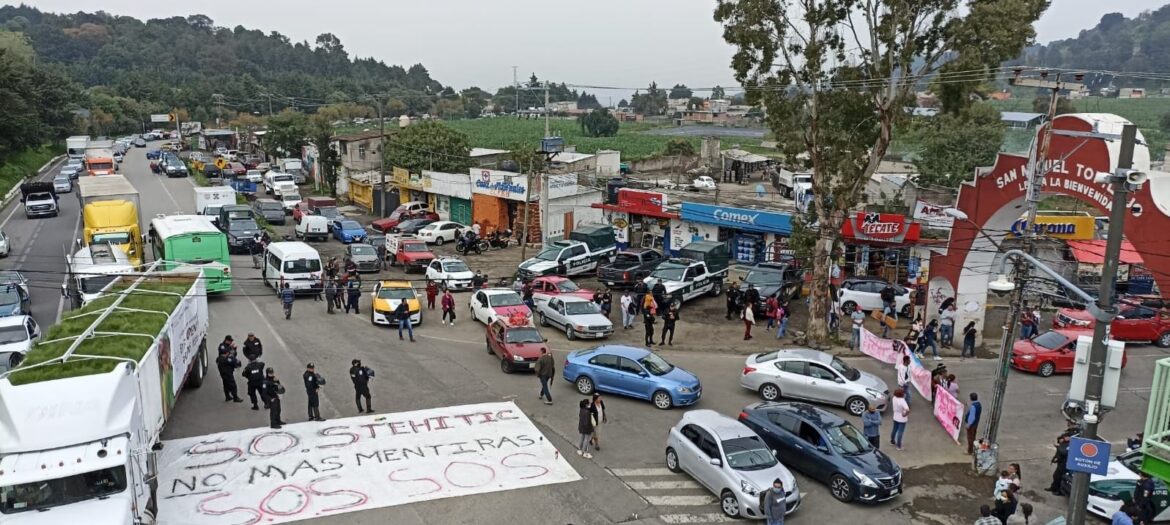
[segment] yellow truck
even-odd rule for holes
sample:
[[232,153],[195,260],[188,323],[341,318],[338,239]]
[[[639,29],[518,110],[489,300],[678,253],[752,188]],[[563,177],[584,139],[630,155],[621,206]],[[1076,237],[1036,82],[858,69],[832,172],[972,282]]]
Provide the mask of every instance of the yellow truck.
[[134,265],[141,265],[144,261],[141,209],[138,192],[123,175],[108,175],[99,177],[80,177],[77,182],[77,193],[82,211],[83,235],[79,242],[80,246],[89,246],[95,243],[110,243],[124,250]]

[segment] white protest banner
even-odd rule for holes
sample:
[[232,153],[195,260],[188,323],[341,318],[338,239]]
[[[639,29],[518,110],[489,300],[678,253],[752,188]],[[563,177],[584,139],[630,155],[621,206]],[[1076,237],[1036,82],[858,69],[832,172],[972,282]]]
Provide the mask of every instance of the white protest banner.
[[946,433],[957,443],[959,440],[959,434],[962,427],[961,420],[965,410],[964,405],[943,388],[939,388],[935,393],[934,408],[934,415]]
[[228,525],[275,524],[422,501],[580,480],[579,476],[515,404],[508,402],[459,406],[286,425],[283,429],[260,428],[166,441],[159,460],[159,525]]

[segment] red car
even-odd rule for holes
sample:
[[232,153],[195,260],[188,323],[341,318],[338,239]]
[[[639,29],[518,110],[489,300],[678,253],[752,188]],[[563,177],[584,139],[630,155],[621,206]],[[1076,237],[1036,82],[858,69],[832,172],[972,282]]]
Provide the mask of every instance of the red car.
[[401,222],[411,219],[429,219],[435,221],[441,220],[438,214],[431,211],[426,208],[427,204],[420,201],[414,201],[398,206],[388,217],[370,222],[370,226],[384,233],[389,233]]
[[[1092,331],[1081,329],[1053,329],[1029,340],[1019,340],[1013,346],[1010,364],[1016,369],[1037,374],[1043,377],[1048,377],[1058,373],[1072,373],[1076,351],[1077,337],[1083,335],[1092,336]],[[1127,357],[1123,354],[1122,367],[1126,365]]]
[[547,341],[532,324],[529,316],[526,323],[513,326],[508,318],[502,318],[491,323],[486,330],[486,341],[487,351],[500,359],[501,369],[504,373],[512,373],[517,371],[534,369],[536,361],[544,351],[551,352],[547,345]]
[[[1149,298],[1135,297],[1122,300],[1119,313],[1110,326],[1110,338],[1122,341],[1149,341],[1162,348],[1170,348],[1170,310],[1166,309],[1160,298]],[[1096,322],[1088,311],[1068,308],[1062,308],[1053,318],[1053,328],[1093,329]]]
[[387,244],[388,252],[387,256],[390,260],[391,265],[401,265],[405,271],[415,270],[421,272],[425,272],[428,265],[436,258],[424,241],[412,237],[410,238],[399,238],[397,243],[392,242]]
[[547,301],[550,297],[569,295],[579,297],[588,300],[593,300],[594,291],[578,287],[574,282],[567,278],[559,276],[542,276],[534,278],[531,283],[533,290],[533,297],[535,301]]

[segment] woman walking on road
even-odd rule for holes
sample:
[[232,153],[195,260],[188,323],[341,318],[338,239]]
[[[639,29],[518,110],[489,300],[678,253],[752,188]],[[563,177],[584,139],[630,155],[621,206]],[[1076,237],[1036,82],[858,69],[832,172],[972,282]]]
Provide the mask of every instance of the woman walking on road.
[[582,456],[587,459],[594,457],[588,452],[587,447],[594,431],[592,407],[589,399],[582,399],[579,404],[578,424],[579,440],[577,450],[577,454]]
[[961,360],[967,357],[975,358],[975,344],[977,332],[975,326],[976,322],[972,321],[963,329],[963,345],[961,355]]
[[903,390],[900,388],[894,391],[894,399],[892,404],[893,412],[892,416],[893,428],[890,441],[898,450],[902,450],[903,437],[910,412],[910,408],[905,399]]
[[749,302],[750,303],[745,303],[741,316],[744,322],[745,328],[744,337],[744,341],[752,339],[751,330],[754,323],[754,304]]
[[438,287],[435,281],[431,280],[428,280],[426,286],[427,308],[431,310],[435,309],[435,300],[438,294]]
[[448,317],[450,320],[450,324],[453,326],[455,322],[456,315],[455,314],[455,301],[449,289],[443,291],[443,295],[441,299],[442,319],[443,324],[447,324]]

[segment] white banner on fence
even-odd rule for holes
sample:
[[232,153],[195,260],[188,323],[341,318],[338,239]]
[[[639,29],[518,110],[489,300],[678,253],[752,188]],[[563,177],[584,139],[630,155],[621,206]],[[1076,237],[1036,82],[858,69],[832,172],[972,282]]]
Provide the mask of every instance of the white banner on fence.
[[469,405],[287,425],[279,430],[261,428],[167,441],[161,453],[158,491],[160,525],[215,525],[274,524],[435,499],[575,481],[581,478],[513,402]]

